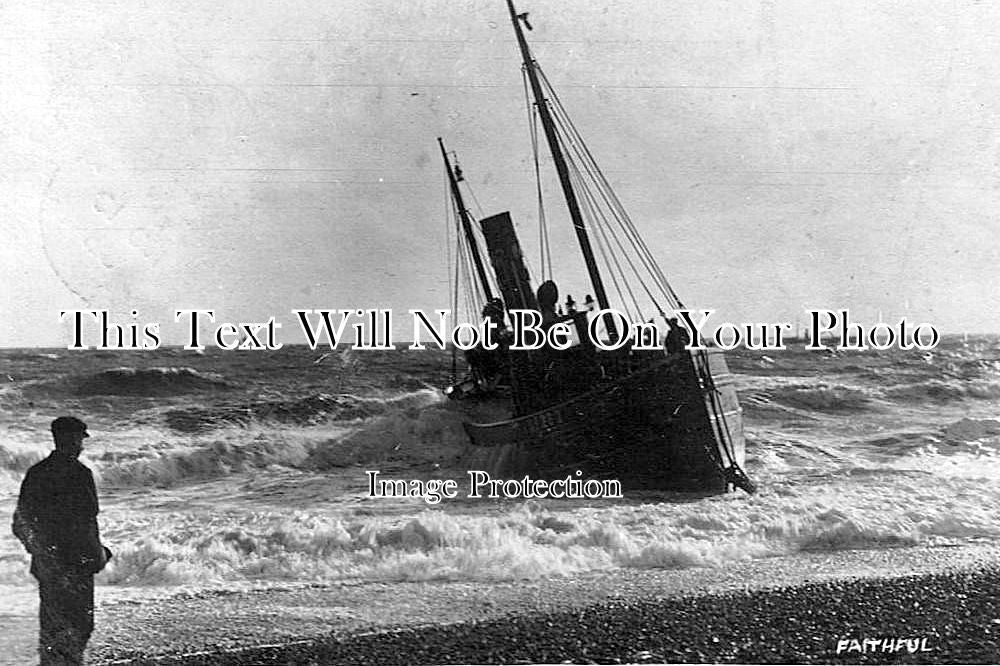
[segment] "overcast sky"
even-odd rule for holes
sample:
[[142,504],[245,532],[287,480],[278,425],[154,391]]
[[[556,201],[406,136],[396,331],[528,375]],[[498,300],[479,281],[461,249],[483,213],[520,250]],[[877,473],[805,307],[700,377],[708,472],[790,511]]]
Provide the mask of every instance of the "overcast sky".
[[[533,170],[517,48],[502,0],[436,1],[147,0],[99,2],[5,2],[0,10],[0,346],[66,345],[59,309],[108,309],[121,321],[158,321],[173,333],[172,312],[179,308],[212,308],[229,321],[253,321],[274,314],[292,330],[292,308],[448,308],[445,254],[445,189],[436,136],[456,151],[484,213],[511,210],[530,260],[537,257]],[[807,307],[851,308],[860,321],[905,316],[949,332],[1000,331],[1000,141],[1000,7],[990,2],[632,0],[628,3],[522,0],[518,10],[530,12],[535,53],[685,304],[719,310],[719,319],[792,322]],[[562,288],[581,296],[590,289],[575,285],[577,250],[557,196],[546,206],[558,255],[569,262]]]

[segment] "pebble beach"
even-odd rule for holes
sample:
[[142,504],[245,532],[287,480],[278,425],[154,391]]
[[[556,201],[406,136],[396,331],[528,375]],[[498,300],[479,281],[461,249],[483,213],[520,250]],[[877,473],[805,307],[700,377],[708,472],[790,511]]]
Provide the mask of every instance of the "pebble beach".
[[142,604],[119,602],[98,608],[98,629],[89,647],[90,663],[107,666],[130,664],[224,665],[251,664],[666,663],[995,663],[1000,652],[1000,552],[986,546],[919,548],[810,554],[752,562],[724,569],[648,570],[543,580],[484,584],[427,582],[380,584],[362,582],[238,593],[181,595]]

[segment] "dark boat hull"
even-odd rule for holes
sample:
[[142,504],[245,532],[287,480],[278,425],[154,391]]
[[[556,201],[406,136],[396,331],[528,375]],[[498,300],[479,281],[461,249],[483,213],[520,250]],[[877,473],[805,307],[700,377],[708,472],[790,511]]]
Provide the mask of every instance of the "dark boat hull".
[[617,479],[625,490],[650,489],[719,493],[750,483],[742,474],[745,446],[740,410],[732,378],[721,352],[714,350],[698,353],[681,353],[656,359],[634,372],[548,408],[520,417],[492,423],[465,423],[472,445],[486,449],[485,465],[493,478],[511,478],[529,475],[535,478],[563,478],[580,470],[582,478]]

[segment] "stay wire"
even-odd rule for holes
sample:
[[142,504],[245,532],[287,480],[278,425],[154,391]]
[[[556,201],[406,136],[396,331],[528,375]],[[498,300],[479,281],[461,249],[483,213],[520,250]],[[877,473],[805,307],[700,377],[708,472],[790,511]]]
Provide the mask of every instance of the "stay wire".
[[[629,249],[616,232],[607,215],[597,200],[592,188],[584,181],[581,188],[594,217],[595,224],[606,239],[608,235],[614,240],[619,252],[610,254],[615,260],[615,265],[626,285],[640,319],[645,320],[639,300],[635,295],[631,287],[631,280],[626,280],[626,273],[617,258],[620,254],[627,263],[632,275],[636,277],[649,299],[661,316],[666,316],[657,299],[650,289],[642,273],[633,261],[632,254],[640,255],[634,245]],[[571,157],[569,161],[580,174],[579,178],[583,182],[583,174],[577,161]],[[580,160],[584,159],[579,150],[579,146],[583,145],[581,141],[572,146],[574,153]],[[593,174],[588,171],[587,176],[594,182]],[[561,124],[567,120],[556,116]],[[595,180],[594,185],[600,190],[599,184]]]
[[[627,279],[627,273],[618,258],[619,254],[623,257],[655,308],[663,315],[663,311],[640,271],[636,268],[629,251],[608,220],[579,164],[579,160],[573,157],[582,157],[578,148],[579,142],[574,145],[562,139],[566,135],[565,118],[557,113],[554,117],[558,126],[560,141],[563,146],[567,162],[573,171],[578,185],[577,190],[583,195],[582,200],[587,209],[591,227],[597,231],[603,239],[604,245],[602,254],[612,275],[617,275],[625,285],[636,315],[641,320],[645,320],[640,303],[631,286],[631,280]],[[612,252],[611,238],[620,252]],[[628,302],[621,294],[623,305]],[[588,173],[589,179],[593,181],[592,175]]]
[[569,131],[573,136],[581,154],[581,159],[587,164],[593,180],[611,211],[637,251],[638,258],[655,282],[672,309],[676,309],[681,306],[679,299],[654,258],[647,244],[639,233],[616,193],[599,167],[585,142],[565,110],[557,94],[539,67],[539,72],[553,103],[553,107],[563,119]]
[[619,302],[628,308],[629,302],[622,290],[621,284],[623,283],[635,310],[627,313],[634,319],[637,315],[641,320],[641,310],[638,305],[627,280],[623,280],[624,274],[614,254],[611,250],[604,227],[599,222],[591,205],[590,194],[574,161],[568,159],[567,162],[571,169],[573,178],[577,184],[576,191],[584,193],[585,197],[582,202],[581,212],[586,211],[585,227],[597,232],[595,236],[599,253],[618,296]]

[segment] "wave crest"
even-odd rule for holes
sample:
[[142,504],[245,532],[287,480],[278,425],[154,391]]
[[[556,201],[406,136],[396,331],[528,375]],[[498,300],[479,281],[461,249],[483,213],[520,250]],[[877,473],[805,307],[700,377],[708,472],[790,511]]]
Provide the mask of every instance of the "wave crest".
[[210,407],[190,407],[169,410],[163,414],[168,426],[177,432],[194,433],[216,428],[235,425],[245,426],[253,422],[268,422],[304,426],[330,421],[349,421],[377,416],[393,411],[425,406],[442,400],[438,391],[431,389],[422,389],[391,397],[363,397],[347,394],[316,393],[292,400],[254,400],[245,404]]
[[956,401],[968,398],[980,400],[990,400],[1000,398],[1000,382],[985,380],[971,381],[931,379],[924,381],[902,385],[886,389],[884,393],[887,398],[897,402],[923,402],[928,400],[943,401]]
[[769,391],[774,402],[795,409],[832,413],[857,412],[871,408],[873,404],[871,396],[864,390],[843,385],[819,384],[817,385],[798,385],[776,388]]
[[190,367],[155,367],[139,369],[131,367],[123,366],[71,378],[70,384],[77,395],[131,395],[149,397],[175,395],[198,391],[223,390],[229,388],[229,384],[219,375],[199,371]]

